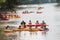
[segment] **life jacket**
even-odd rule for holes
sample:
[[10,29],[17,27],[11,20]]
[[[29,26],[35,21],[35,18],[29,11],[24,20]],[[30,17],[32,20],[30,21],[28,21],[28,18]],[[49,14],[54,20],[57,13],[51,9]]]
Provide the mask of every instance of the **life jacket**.
[[28,23],[31,24],[33,23]]
[[34,24],[38,24],[40,23],[36,23]]

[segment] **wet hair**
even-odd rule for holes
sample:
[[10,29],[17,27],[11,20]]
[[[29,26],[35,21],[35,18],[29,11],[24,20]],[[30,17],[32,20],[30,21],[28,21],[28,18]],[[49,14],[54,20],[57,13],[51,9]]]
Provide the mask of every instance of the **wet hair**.
[[38,22],[38,21],[39,20],[35,21]]
[[9,27],[9,25],[6,26]]
[[9,27],[9,25],[7,25],[6,29],[10,28]]
[[21,23],[22,24],[26,24],[23,20]]
[[41,22],[44,24],[46,24],[44,20]]
[[31,22],[31,20],[28,21]]

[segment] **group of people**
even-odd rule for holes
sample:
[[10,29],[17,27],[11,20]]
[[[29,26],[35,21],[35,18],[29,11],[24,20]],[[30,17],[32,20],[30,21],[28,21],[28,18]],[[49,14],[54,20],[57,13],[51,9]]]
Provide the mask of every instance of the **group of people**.
[[[41,24],[41,26],[40,27],[45,29],[46,27],[47,26],[43,24],[46,24],[44,20],[43,19],[42,23],[39,23],[38,19],[35,24]],[[18,29],[25,28],[26,28],[26,22],[22,21],[20,24],[22,25],[19,25]],[[29,23],[29,27],[31,30],[32,26],[32,23],[30,19],[29,21],[28,25]],[[11,27],[7,26],[6,29],[7,29]],[[38,26],[35,26],[36,29]]]
[[[46,28],[46,25],[43,24],[46,24],[44,20],[43,19],[42,23],[39,23],[38,19],[35,24],[41,24],[41,28]],[[19,30],[21,27],[26,28],[26,22],[22,21],[20,27],[19,25]],[[28,25],[29,23],[29,27],[31,30],[32,26],[32,23],[30,19],[29,21]],[[38,26],[35,26],[36,29]]]

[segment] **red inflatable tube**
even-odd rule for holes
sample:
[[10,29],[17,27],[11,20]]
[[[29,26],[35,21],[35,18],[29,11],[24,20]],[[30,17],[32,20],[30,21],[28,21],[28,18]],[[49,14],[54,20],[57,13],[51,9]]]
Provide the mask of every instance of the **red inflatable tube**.
[[32,25],[28,24],[25,26],[41,26],[41,24],[30,24]]
[[[36,27],[41,26],[43,25],[40,24],[27,24],[25,25],[29,27],[30,26],[38,26]],[[44,26],[49,26],[46,24],[44,24]]]

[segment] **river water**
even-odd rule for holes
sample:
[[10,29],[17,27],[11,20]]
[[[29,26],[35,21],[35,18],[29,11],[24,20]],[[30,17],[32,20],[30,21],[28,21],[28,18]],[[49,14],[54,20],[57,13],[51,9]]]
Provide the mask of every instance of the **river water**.
[[[50,25],[46,27],[50,30],[48,32],[44,32],[44,31],[38,31],[38,32],[28,32],[28,31],[22,31],[22,32],[14,32],[14,33],[9,33],[7,34],[7,33],[5,33],[6,36],[8,40],[11,39],[11,40],[60,40],[60,18],[59,17],[60,17],[60,7],[55,5],[57,5],[57,3],[37,4],[36,5],[24,5],[26,8],[17,10],[17,14],[22,17],[21,18],[15,20],[17,20],[17,23],[16,24],[10,24],[10,25],[15,25],[16,27],[18,27],[23,19],[27,24],[29,20],[31,20],[33,24],[36,22],[37,19],[41,24],[42,20],[45,20],[46,24]],[[26,10],[26,11],[32,11],[33,13],[29,13],[29,14],[22,14],[22,12]],[[38,10],[38,7],[43,7],[43,9]],[[37,12],[43,12],[41,14],[37,14]],[[7,23],[5,24],[6,25]],[[30,6],[28,7],[28,6]],[[9,23],[8,24],[9,24]]]

